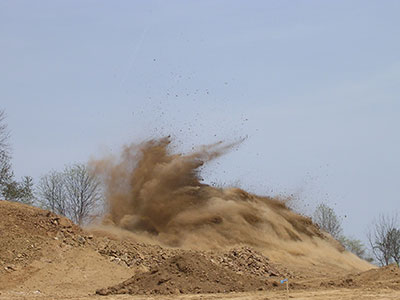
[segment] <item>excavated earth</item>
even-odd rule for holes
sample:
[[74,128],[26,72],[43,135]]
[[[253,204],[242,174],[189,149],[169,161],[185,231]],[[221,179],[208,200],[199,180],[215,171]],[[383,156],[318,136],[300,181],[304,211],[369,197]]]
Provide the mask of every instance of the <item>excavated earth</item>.
[[149,299],[250,299],[286,299],[286,286],[279,283],[281,279],[288,278],[291,297],[298,299],[376,299],[383,297],[387,299],[400,299],[400,272],[396,266],[391,266],[359,272],[346,272],[327,266],[320,268],[302,264],[303,258],[299,257],[299,265],[270,260],[264,252],[242,245],[225,250],[202,251],[165,247],[147,243],[141,243],[128,236],[123,237],[105,230],[84,230],[65,218],[41,209],[16,203],[0,201],[0,299],[141,299],[145,297]]
[[140,273],[125,281],[115,286],[105,289],[99,289],[96,293],[102,295],[115,294],[182,294],[215,293],[238,292],[260,290],[268,289],[268,283],[260,278],[237,273],[229,269],[214,263],[203,254],[187,252],[182,254],[171,257],[158,266],[153,268],[149,272]]

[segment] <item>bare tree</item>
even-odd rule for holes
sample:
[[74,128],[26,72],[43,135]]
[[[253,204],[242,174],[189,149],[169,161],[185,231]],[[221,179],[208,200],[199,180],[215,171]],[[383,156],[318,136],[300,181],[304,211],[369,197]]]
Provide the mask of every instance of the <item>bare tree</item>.
[[321,229],[327,232],[337,239],[339,238],[342,231],[341,225],[341,221],[340,220],[332,208],[325,204],[321,203],[316,208],[313,214],[312,219]]
[[388,233],[388,238],[389,242],[390,252],[392,258],[396,263],[398,267],[400,264],[400,230],[396,228],[392,228]]
[[11,160],[8,141],[9,139],[9,133],[7,129],[7,125],[5,122],[5,112],[2,110],[0,110],[0,193],[5,188],[6,184],[12,180],[13,176],[13,172],[12,172],[10,160]]
[[3,190],[7,184],[11,181],[14,176],[12,170],[10,161],[10,157],[6,151],[2,150],[0,150],[0,194],[3,194]]
[[40,200],[40,204],[45,208],[50,210],[58,214],[66,216],[67,214],[67,205],[64,180],[63,173],[55,171],[51,171],[50,173],[46,175],[41,178],[38,184],[38,195]]
[[8,145],[9,136],[9,132],[7,128],[7,123],[6,125],[5,120],[6,116],[4,110],[0,110],[0,151],[4,151],[8,150],[9,144]]
[[399,265],[400,255],[400,235],[398,227],[398,218],[397,214],[392,216],[384,215],[380,215],[377,221],[374,221],[372,228],[369,231],[367,235],[372,252],[375,258],[380,265],[387,265],[394,261]]
[[16,201],[21,202],[27,204],[33,204],[34,199],[33,186],[33,179],[29,176],[24,176],[21,181],[16,181],[14,178],[14,174],[12,170],[11,159],[11,154],[9,142],[10,135],[8,130],[5,121],[6,116],[4,110],[0,110],[0,194],[3,199],[12,201]]
[[52,211],[65,216],[69,218],[76,223],[81,225],[87,223],[94,215],[103,197],[102,189],[98,178],[88,169],[86,165],[80,164],[75,164],[65,168],[63,172],[57,172],[53,171],[41,178],[38,188],[39,202],[46,208]]
[[76,164],[67,168],[64,173],[65,177],[66,196],[69,207],[69,211],[71,219],[78,224],[84,223],[91,215],[102,197],[101,189],[99,180],[90,172],[88,170],[86,166],[82,164]]
[[0,193],[2,197],[6,200],[14,200],[23,194],[19,190],[19,183],[13,180],[14,178],[14,174],[12,170],[11,161],[10,147],[9,142],[10,135],[5,122],[6,115],[4,110],[0,110]]

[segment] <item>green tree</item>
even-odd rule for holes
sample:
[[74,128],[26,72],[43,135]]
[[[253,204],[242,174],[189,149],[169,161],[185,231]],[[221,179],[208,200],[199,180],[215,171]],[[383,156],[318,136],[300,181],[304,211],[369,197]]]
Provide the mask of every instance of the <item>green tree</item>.
[[7,183],[4,188],[3,193],[5,200],[20,202],[26,204],[32,205],[34,201],[34,197],[33,186],[34,186],[32,177],[28,176],[24,176],[20,183],[14,180]]

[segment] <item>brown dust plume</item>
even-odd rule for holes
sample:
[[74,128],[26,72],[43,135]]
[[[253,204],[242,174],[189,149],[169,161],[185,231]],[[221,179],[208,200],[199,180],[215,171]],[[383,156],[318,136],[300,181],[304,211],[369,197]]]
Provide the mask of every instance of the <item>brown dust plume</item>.
[[199,168],[208,162],[225,154],[239,143],[226,144],[221,142],[201,147],[190,154],[174,153],[171,148],[171,138],[154,139],[138,144],[133,144],[124,148],[120,157],[94,161],[95,170],[101,175],[105,182],[108,213],[104,220],[105,223],[130,231],[138,237],[146,237],[164,245],[194,249],[210,249],[231,247],[237,245],[248,245],[262,249],[268,249],[268,255],[278,258],[284,254],[285,258],[304,256],[311,260],[324,260],[329,253],[338,259],[336,263],[341,261],[346,265],[357,265],[358,261],[342,255],[343,248],[319,230],[309,219],[290,210],[282,200],[267,196],[261,197],[237,188],[217,188],[202,183],[199,174]]

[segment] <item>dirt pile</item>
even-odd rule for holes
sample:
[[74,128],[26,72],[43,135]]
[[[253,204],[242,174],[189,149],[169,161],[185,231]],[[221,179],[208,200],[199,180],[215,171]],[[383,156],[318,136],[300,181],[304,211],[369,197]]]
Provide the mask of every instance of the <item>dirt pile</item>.
[[[12,202],[0,201],[0,230],[0,255],[2,267],[2,274],[0,273],[0,289],[17,287],[22,284],[19,289],[39,289],[43,292],[49,293],[62,285],[77,286],[86,282],[91,284],[86,287],[79,287],[83,291],[106,286],[111,283],[124,282],[109,289],[104,290],[100,293],[118,293],[125,292],[137,294],[152,293],[185,293],[239,291],[249,291],[268,287],[272,283],[266,283],[265,279],[285,276],[285,272],[278,268],[265,256],[249,247],[239,247],[224,251],[198,251],[175,248],[167,248],[156,245],[140,243],[128,238],[121,239],[107,232],[105,234],[98,231],[88,232],[73,224],[70,220],[40,209]],[[123,281],[130,277],[134,271],[136,275],[127,281]],[[114,271],[119,273],[118,277],[113,276]],[[135,287],[130,285],[135,280]],[[172,276],[169,280],[168,273]],[[82,276],[86,276],[83,281]]]
[[[119,241],[106,239],[97,242],[96,248],[99,253],[106,257],[111,261],[130,267],[139,267],[143,270],[149,270],[155,266],[159,266],[169,258],[187,253],[187,250],[172,248],[164,248],[157,245],[152,245],[135,242],[131,240],[125,240]],[[294,278],[295,276],[284,268],[275,266],[268,258],[252,248],[243,246],[220,252],[208,251],[196,251],[196,253],[201,254],[203,258],[208,260],[213,263],[240,274],[245,274],[264,278],[280,276],[285,277]]]
[[104,289],[97,290],[96,293],[101,295],[120,294],[179,294],[240,292],[267,289],[270,284],[264,280],[251,276],[242,274],[238,274],[217,264],[212,263],[207,257],[195,252],[186,252],[168,259],[157,267],[153,268],[147,272],[140,273],[125,281],[115,286]]
[[[1,265],[0,280],[0,290],[12,293],[21,293],[29,298],[38,291],[42,294],[50,297],[88,294],[97,290],[101,294],[116,294],[120,293],[139,294],[215,293],[222,292],[254,291],[260,289],[280,288],[279,280],[283,278],[291,278],[291,287],[304,289],[307,285],[300,284],[302,279],[274,260],[270,260],[265,253],[248,246],[240,246],[216,250],[191,250],[179,248],[163,247],[159,245],[139,242],[135,239],[136,235],[125,231],[129,235],[125,237],[114,235],[109,231],[104,232],[83,230],[67,219],[40,209],[16,203],[0,201],[0,261]],[[307,256],[296,256],[297,261],[290,268],[294,267],[305,260],[310,267]],[[341,268],[331,267],[328,263],[320,262],[322,268],[337,272]],[[300,248],[304,242],[294,241]]]
[[159,265],[169,258],[185,251],[177,249],[166,249],[159,246],[140,243],[135,242],[131,240],[119,240],[105,239],[97,240],[96,245],[96,250],[102,255],[110,259],[110,261],[130,267],[135,267],[140,268],[143,270],[148,270],[153,267]]
[[0,200],[0,273],[7,271],[14,271],[19,268],[27,265],[34,260],[42,256],[42,248],[47,247],[51,241],[62,238],[71,243],[79,243],[79,241],[74,241],[82,231],[79,227],[73,224],[69,219],[61,217],[50,212],[26,205]]
[[375,268],[367,271],[355,274],[349,275],[343,278],[337,280],[333,280],[326,282],[321,283],[321,286],[326,287],[336,287],[357,288],[361,287],[376,288],[389,288],[393,289],[400,290],[400,269],[397,265],[393,264],[391,265],[379,268]]
[[[96,289],[120,282],[132,276],[133,271],[129,268],[116,265],[98,253],[97,246],[103,239],[85,231],[67,219],[44,210],[14,202],[0,201],[0,290],[2,294],[8,292],[12,295],[23,295],[28,299],[42,295],[47,295],[52,299],[62,296],[93,293]],[[14,298],[10,296],[4,299]]]
[[272,264],[270,260],[266,257],[260,253],[249,247],[244,246],[242,247],[232,249],[227,252],[211,254],[209,256],[212,262],[231,270],[237,273],[250,275],[264,278],[281,276],[282,277],[292,277],[294,276],[286,271],[278,270],[278,268]]
[[109,213],[104,219],[105,224],[83,230],[67,219],[37,208],[0,200],[0,290],[8,289],[14,292],[39,291],[47,295],[60,293],[64,296],[79,293],[93,293],[96,289],[99,294],[165,294],[235,292],[272,288],[282,278],[291,278],[291,286],[303,288],[297,281],[328,273],[337,274],[363,271],[371,268],[369,264],[346,252],[321,233],[311,220],[292,211],[279,199],[254,195],[237,188],[216,188],[202,183],[198,172],[203,164],[223,154],[233,146],[219,143],[201,148],[189,154],[173,154],[169,145],[171,141],[167,138],[127,147],[119,160],[108,159],[93,164],[106,183]]

